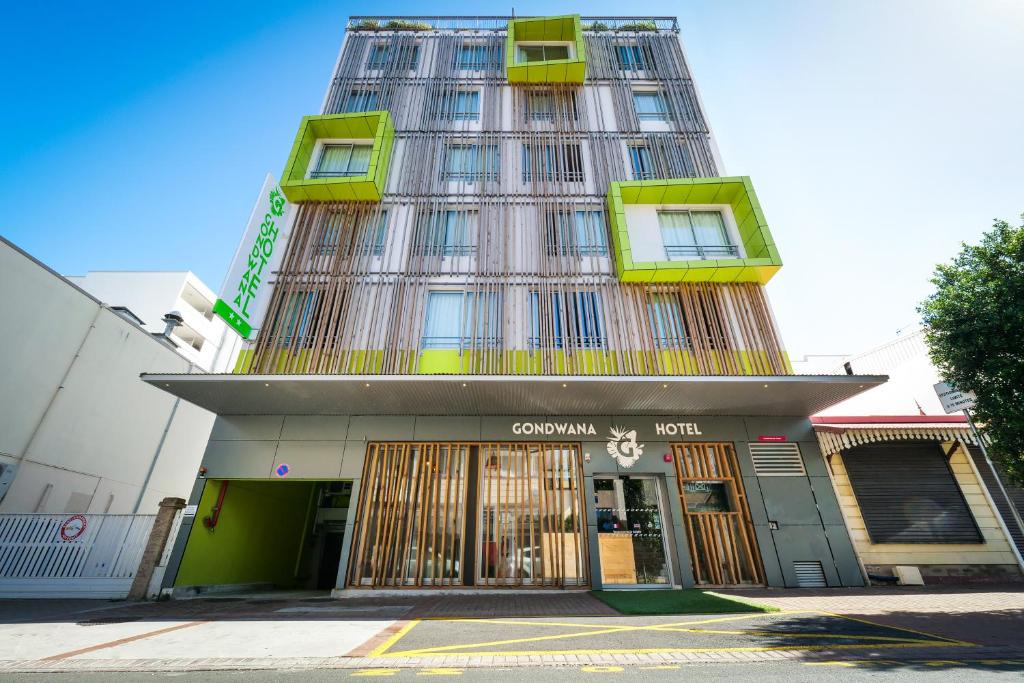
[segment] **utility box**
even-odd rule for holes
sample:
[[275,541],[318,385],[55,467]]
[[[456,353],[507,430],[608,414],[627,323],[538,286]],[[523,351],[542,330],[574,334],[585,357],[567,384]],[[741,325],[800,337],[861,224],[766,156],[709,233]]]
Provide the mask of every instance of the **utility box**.
[[895,566],[893,571],[899,581],[899,585],[925,585],[919,568],[915,566]]

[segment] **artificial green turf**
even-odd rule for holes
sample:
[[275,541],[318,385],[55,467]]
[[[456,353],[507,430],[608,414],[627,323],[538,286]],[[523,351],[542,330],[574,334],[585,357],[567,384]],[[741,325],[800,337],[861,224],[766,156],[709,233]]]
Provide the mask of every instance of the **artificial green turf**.
[[592,595],[625,615],[698,614],[743,613],[751,612],[755,613],[778,612],[776,608],[695,589],[683,590],[637,590],[591,591]]

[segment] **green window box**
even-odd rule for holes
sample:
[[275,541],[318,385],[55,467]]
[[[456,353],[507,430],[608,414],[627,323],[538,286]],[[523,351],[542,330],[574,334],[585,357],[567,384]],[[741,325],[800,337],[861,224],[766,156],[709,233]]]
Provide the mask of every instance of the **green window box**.
[[[384,193],[394,140],[394,127],[388,111],[369,111],[333,115],[307,116],[303,118],[281,179],[281,188],[290,202],[297,203],[311,201],[379,201]],[[328,146],[326,158],[324,146],[317,141],[342,140],[354,148],[346,154],[345,145]],[[368,156],[365,149],[366,144],[370,146]],[[326,172],[321,166],[332,169]]]
[[509,83],[583,83],[585,76],[585,48],[579,14],[509,20],[506,50],[506,70]]

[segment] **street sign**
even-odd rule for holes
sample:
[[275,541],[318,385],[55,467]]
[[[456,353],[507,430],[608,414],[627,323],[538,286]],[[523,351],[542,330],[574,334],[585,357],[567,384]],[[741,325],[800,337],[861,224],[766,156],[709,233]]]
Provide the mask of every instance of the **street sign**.
[[945,382],[935,383],[934,388],[945,412],[949,414],[966,410],[972,410],[975,406],[977,397],[973,391],[967,392],[961,392]]

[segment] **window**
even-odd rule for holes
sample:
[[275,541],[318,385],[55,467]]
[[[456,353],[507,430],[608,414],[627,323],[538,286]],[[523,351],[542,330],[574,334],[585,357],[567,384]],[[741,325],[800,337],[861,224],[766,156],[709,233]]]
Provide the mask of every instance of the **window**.
[[651,69],[653,66],[653,61],[650,53],[634,43],[630,45],[620,45],[616,47],[616,54],[619,68],[624,71],[639,71]]
[[530,121],[552,121],[557,117],[561,119],[567,117],[574,122],[578,120],[578,112],[576,92],[566,92],[565,98],[557,102],[553,93],[538,91],[527,91],[525,95],[524,108],[526,118]]
[[668,109],[667,104],[662,93],[658,91],[635,91],[633,94],[634,105],[636,113],[641,121],[668,121]]
[[521,44],[517,46],[517,62],[524,63],[557,60],[567,60],[570,58],[568,45],[562,44],[545,44],[527,45]]
[[378,91],[371,89],[364,89],[358,88],[350,91],[344,103],[342,110],[343,113],[349,113],[373,111],[378,109]]
[[677,294],[663,293],[652,294],[648,302],[648,312],[652,325],[652,330],[656,344],[659,348],[676,349],[683,349],[687,347],[687,328],[680,299]]
[[632,171],[633,178],[637,180],[651,179],[654,178],[654,167],[649,148],[644,145],[633,145],[628,147]]
[[603,348],[605,344],[599,292],[583,290],[564,294],[558,292],[552,293],[545,297],[538,292],[531,292],[531,328],[530,347],[534,349],[544,347],[563,348],[567,345],[573,348]]
[[464,181],[495,180],[499,178],[500,166],[499,147],[495,145],[456,144],[448,146],[445,152],[444,169],[443,179],[450,181]]
[[319,297],[318,292],[299,292],[291,293],[284,312],[284,324],[280,327],[282,338],[282,346],[312,346],[313,337],[310,333],[314,326],[319,313],[318,306]]
[[470,347],[495,347],[500,345],[501,335],[501,315],[500,296],[492,293],[485,294],[456,291],[430,291],[428,296],[424,328],[421,344],[422,349],[446,349]]
[[421,233],[421,242],[418,250],[420,254],[451,256],[459,256],[471,254],[475,251],[475,238],[478,231],[478,212],[474,210],[447,210],[435,212],[430,215]]
[[[351,236],[347,244],[343,245],[349,256],[360,254],[378,256],[382,255],[386,239],[388,224],[388,214],[386,210],[382,210],[375,222],[372,217],[365,221],[366,229]],[[338,251],[342,227],[341,222],[334,222],[326,226],[315,249],[316,254],[334,254]]]
[[[419,45],[405,45],[398,48],[394,56],[393,67],[406,70],[414,70],[418,67]],[[388,65],[391,54],[390,46],[385,44],[376,44],[371,47],[367,64],[367,69],[374,70],[382,70]]]
[[455,69],[468,70],[482,70],[495,69],[500,67],[500,51],[496,49],[489,49],[487,45],[473,44],[468,45],[463,45],[456,54],[455,65]]
[[550,211],[547,218],[548,240],[548,255],[606,256],[608,252],[603,212],[599,210],[578,210],[573,212],[569,211]]
[[738,249],[730,240],[720,211],[659,211],[658,217],[665,253],[669,260],[686,259],[713,259],[721,257],[738,257]]
[[337,144],[323,144],[316,167],[310,174],[310,178],[347,177],[367,175],[372,145]]
[[584,178],[581,149],[579,144],[550,145],[522,145],[522,182],[538,181],[542,180],[564,182],[582,182]]
[[480,92],[476,90],[461,90],[453,93],[448,93],[441,98],[438,104],[439,109],[437,119],[442,120],[467,121],[480,121]]

